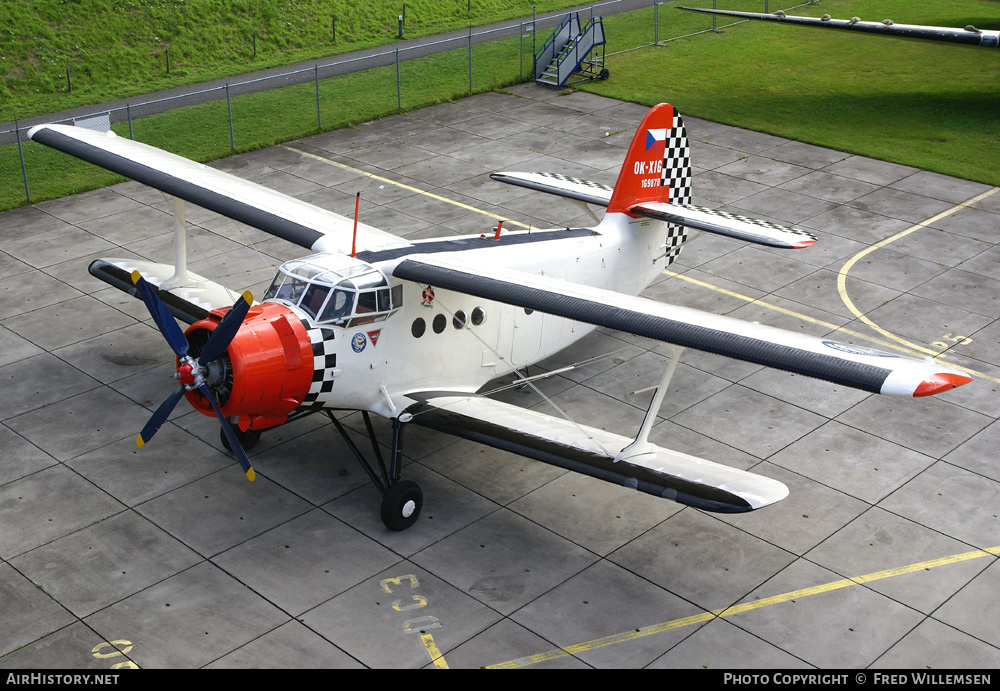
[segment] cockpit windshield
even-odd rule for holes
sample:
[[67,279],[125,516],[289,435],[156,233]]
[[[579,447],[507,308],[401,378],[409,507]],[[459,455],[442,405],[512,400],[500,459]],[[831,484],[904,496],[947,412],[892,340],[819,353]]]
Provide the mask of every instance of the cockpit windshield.
[[389,286],[385,276],[370,265],[359,260],[341,255],[322,254],[286,262],[281,267],[264,296],[265,301],[270,299],[298,307],[316,323],[346,324],[351,326],[383,320],[402,305],[402,285]]

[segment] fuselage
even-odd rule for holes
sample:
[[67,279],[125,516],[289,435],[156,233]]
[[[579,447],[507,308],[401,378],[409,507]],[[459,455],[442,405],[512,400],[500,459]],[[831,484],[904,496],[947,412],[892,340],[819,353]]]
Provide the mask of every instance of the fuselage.
[[304,407],[364,409],[392,418],[407,404],[406,394],[417,391],[474,392],[491,380],[540,361],[564,349],[594,329],[589,325],[472,296],[396,280],[390,274],[396,263],[413,254],[445,253],[450,261],[484,263],[492,267],[513,269],[621,293],[636,294],[645,288],[663,269],[664,223],[609,213],[598,227],[509,233],[496,240],[490,235],[419,241],[404,250],[364,252],[356,257],[383,275],[389,288],[401,291],[400,303],[371,322],[356,318],[324,323],[302,308],[306,302],[270,297],[265,301],[284,303],[310,333],[316,358],[314,375],[313,396],[307,396]]

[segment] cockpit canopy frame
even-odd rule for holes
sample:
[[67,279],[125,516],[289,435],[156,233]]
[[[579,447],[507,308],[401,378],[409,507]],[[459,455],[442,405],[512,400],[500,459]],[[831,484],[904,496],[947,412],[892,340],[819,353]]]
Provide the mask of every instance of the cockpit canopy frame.
[[402,284],[390,285],[385,275],[366,262],[344,255],[325,253],[288,261],[281,265],[274,279],[264,295],[263,300],[280,302],[298,308],[316,325],[327,324],[350,327],[382,321],[402,306]]

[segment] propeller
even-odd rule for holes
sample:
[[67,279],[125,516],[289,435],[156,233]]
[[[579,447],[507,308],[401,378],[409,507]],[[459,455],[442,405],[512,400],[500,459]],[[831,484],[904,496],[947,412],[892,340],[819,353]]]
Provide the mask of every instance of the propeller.
[[179,360],[176,377],[181,386],[158,407],[137,437],[137,445],[141,448],[148,443],[187,391],[198,390],[209,402],[220,421],[223,431],[238,461],[251,483],[255,478],[255,473],[245,452],[230,424],[223,414],[215,397],[206,384],[206,377],[209,365],[224,354],[238,331],[253,301],[252,293],[246,291],[217,325],[202,348],[197,360],[189,354],[189,344],[185,335],[155,290],[137,271],[132,271],[131,278],[158,328]]

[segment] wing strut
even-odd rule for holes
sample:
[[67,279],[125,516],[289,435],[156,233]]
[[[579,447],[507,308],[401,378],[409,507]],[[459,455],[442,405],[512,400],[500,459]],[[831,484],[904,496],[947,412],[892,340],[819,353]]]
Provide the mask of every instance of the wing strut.
[[648,437],[656,420],[657,415],[679,361],[684,348],[673,344],[666,344],[670,351],[670,359],[665,368],[639,431],[634,441],[619,452],[615,457],[614,462],[616,463],[644,454],[655,453],[655,446],[648,441]]
[[173,202],[174,210],[174,234],[175,266],[174,275],[159,285],[159,289],[168,291],[172,288],[187,286],[198,283],[187,274],[186,250],[185,200],[164,193],[164,197]]

